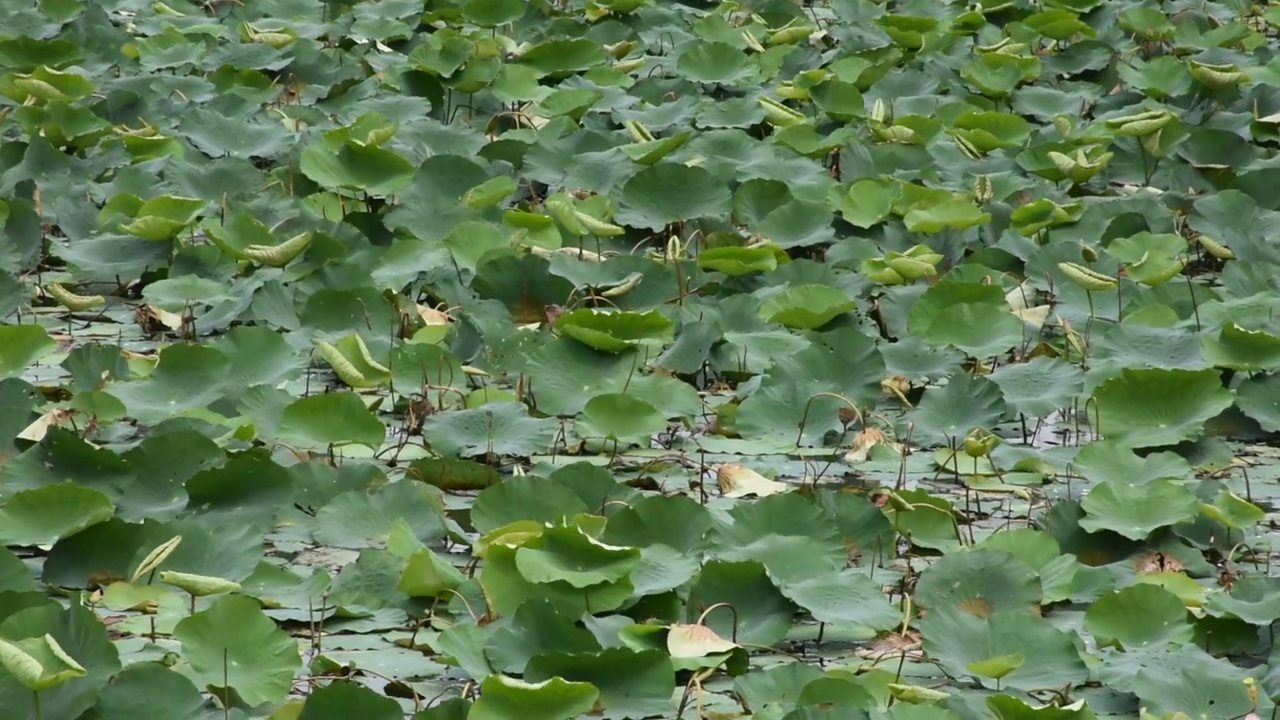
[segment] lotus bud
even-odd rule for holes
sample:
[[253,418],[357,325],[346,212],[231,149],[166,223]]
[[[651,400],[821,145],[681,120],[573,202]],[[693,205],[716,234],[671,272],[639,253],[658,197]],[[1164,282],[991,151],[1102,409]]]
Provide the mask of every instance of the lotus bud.
[[993,199],[994,191],[991,179],[988,175],[979,175],[975,177],[973,187],[973,193],[975,200],[979,203],[986,203]]
[[963,154],[967,157],[973,160],[981,160],[986,154],[965,136],[955,132],[952,136],[955,142]]
[[1070,117],[1065,115],[1056,115],[1052,121],[1054,126],[1063,138],[1068,140],[1074,135],[1074,126]]
[[628,55],[637,45],[634,41],[627,40],[611,44],[604,45],[603,48],[613,59],[620,60]]
[[965,439],[963,443],[963,450],[966,455],[974,459],[988,456],[999,442],[999,437],[979,428],[975,428]]
[[792,82],[782,82],[775,90],[776,94],[785,99],[801,101],[806,101],[810,99],[810,95],[809,90],[795,86]]
[[630,60],[619,61],[612,64],[612,68],[617,71],[625,74],[629,74],[643,67],[647,64],[645,58],[638,58]]
[[1088,263],[1096,262],[1099,258],[1098,253],[1091,246],[1085,245],[1081,245],[1081,255],[1083,260]]
[[745,44],[750,49],[756,52],[763,53],[766,51],[765,49],[750,31],[744,30],[741,34]]
[[882,98],[877,98],[873,104],[869,119],[879,123],[885,122],[888,115],[885,102]]

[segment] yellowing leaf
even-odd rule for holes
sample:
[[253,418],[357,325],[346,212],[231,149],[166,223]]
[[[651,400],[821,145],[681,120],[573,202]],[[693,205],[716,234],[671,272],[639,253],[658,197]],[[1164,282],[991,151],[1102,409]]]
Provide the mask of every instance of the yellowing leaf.
[[762,497],[787,491],[787,485],[769,479],[758,473],[740,464],[732,463],[721,464],[717,469],[717,481],[722,493],[725,497],[736,498],[751,495]]

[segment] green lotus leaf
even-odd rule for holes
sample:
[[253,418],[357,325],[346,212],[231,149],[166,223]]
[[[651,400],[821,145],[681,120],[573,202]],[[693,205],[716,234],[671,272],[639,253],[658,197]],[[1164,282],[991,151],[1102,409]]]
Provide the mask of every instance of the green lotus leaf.
[[1198,437],[1203,431],[1203,423],[1232,404],[1233,394],[1222,386],[1217,372],[1210,370],[1125,369],[1120,374],[1097,387],[1091,398],[1097,406],[1095,430],[1105,437],[1131,447],[1145,447],[1173,444]]
[[1094,28],[1082,21],[1077,14],[1064,9],[1056,8],[1042,11],[1029,16],[1024,21],[1028,27],[1046,37],[1054,40],[1065,41],[1077,35],[1091,38],[1097,36]]
[[998,286],[949,280],[942,280],[929,287],[911,309],[907,321],[907,331],[932,345],[951,345],[977,358],[1003,352],[1023,340],[1023,322],[1010,312],[1008,304]]
[[268,702],[281,702],[288,694],[296,671],[301,664],[297,649],[297,642],[265,615],[255,600],[246,597],[231,595],[219,600],[209,608],[181,620],[174,629],[173,635],[182,645],[184,655],[192,670],[202,683],[220,687],[232,687],[245,701],[256,705]]
[[710,613],[703,623],[721,637],[743,643],[770,645],[784,638],[791,623],[789,618],[796,608],[772,583],[764,566],[754,561],[732,562],[713,560],[705,564],[691,587],[689,601],[686,607],[686,621],[692,623],[698,621],[702,608],[708,608],[717,603],[729,603],[736,611],[737,616],[723,609]]
[[338,720],[349,717],[356,716],[370,720],[399,720],[403,715],[396,701],[355,682],[340,680],[325,685],[308,694],[298,716],[299,720]]
[[461,15],[469,22],[481,27],[492,28],[510,23],[522,17],[527,9],[527,4],[518,0],[468,0],[462,6]]
[[45,329],[37,325],[20,324],[0,326],[0,379],[22,374],[27,366],[54,351],[58,345],[48,334]]
[[861,228],[870,228],[882,222],[889,216],[893,202],[899,192],[897,184],[871,179],[861,179],[851,184],[847,189],[833,188],[828,202],[834,210],[838,211],[846,222]]
[[667,162],[662,162],[641,170],[626,181],[617,197],[619,205],[614,221],[628,226],[658,230],[669,224],[707,216],[728,214],[731,210],[731,193],[723,182],[706,169]]
[[962,200],[946,200],[938,204],[909,211],[903,218],[909,231],[936,234],[948,230],[963,230],[990,222],[991,216],[970,202]]
[[689,43],[676,58],[676,69],[679,74],[691,81],[710,84],[716,83],[733,85],[752,78],[757,74],[747,54],[738,48],[724,43],[715,42],[705,43]]
[[674,327],[673,323],[655,310],[640,312],[631,311],[613,312],[588,309],[580,309],[562,315],[556,320],[555,327],[558,332],[595,349],[613,353],[621,352],[644,340],[655,339],[659,340],[669,337]]
[[1120,481],[1107,481],[1095,486],[1080,503],[1087,515],[1079,521],[1080,527],[1090,532],[1108,530],[1134,540],[1144,540],[1153,530],[1193,519],[1199,510],[1199,504],[1194,494],[1183,486],[1168,480],[1154,480],[1143,483]]
[[1201,512],[1210,518],[1232,529],[1244,529],[1252,527],[1264,519],[1265,513],[1260,507],[1240,497],[1228,489],[1224,489],[1212,504],[1201,503]]
[[1259,423],[1262,428],[1269,432],[1280,432],[1280,375],[1272,374],[1261,374],[1245,379],[1236,389],[1236,404],[1243,413]]
[[408,160],[392,151],[375,145],[359,145],[349,142],[340,144],[336,147],[329,143],[322,143],[309,146],[302,152],[299,168],[302,173],[322,187],[333,189],[343,188],[360,190],[377,195],[389,195],[408,189],[416,170]]
[[961,77],[976,86],[983,95],[994,98],[1007,97],[1021,84],[1033,80],[1041,74],[1041,63],[1038,58],[999,53],[985,53],[961,66]]
[[335,444],[356,443],[375,449],[381,445],[385,437],[386,428],[368,409],[358,396],[349,392],[335,392],[309,396],[294,401],[284,408],[278,433],[282,440],[305,447],[320,448]]
[[587,69],[603,64],[606,60],[605,52],[599,43],[583,38],[577,39],[555,40],[535,45],[520,55],[518,60],[521,64],[529,66],[545,74],[555,74]]
[[472,509],[472,522],[479,532],[486,533],[520,520],[535,520],[545,523],[558,523],[564,519],[590,510],[579,495],[559,481],[526,477],[512,477],[481,492],[477,497]]
[[1186,608],[1178,597],[1163,588],[1147,584],[1137,584],[1103,596],[1088,608],[1084,621],[1085,629],[1092,634],[1100,646],[1113,645],[1129,649],[1153,645],[1158,647],[1168,643],[1182,644],[1191,640],[1194,630],[1188,621]]
[[998,680],[1016,670],[1024,664],[1026,657],[1018,652],[1014,654],[998,656],[979,661],[969,663],[966,667],[972,673],[979,676]]
[[222,389],[230,372],[230,359],[216,350],[206,346],[178,344],[166,347],[160,351],[156,367],[145,380],[113,383],[107,386],[107,391],[125,404],[130,416],[143,423],[152,424],[184,412],[200,410],[223,396]]
[[692,133],[686,131],[660,139],[623,145],[618,149],[637,163],[646,166],[652,166],[688,142],[692,137]]
[[1248,330],[1235,323],[1224,324],[1216,337],[1209,335],[1201,335],[1201,348],[1205,360],[1215,366],[1244,371],[1265,371],[1280,368],[1280,336],[1263,330]]
[[[530,582],[517,564],[516,554],[528,543],[536,542],[542,533],[534,535],[531,527],[517,535],[510,544],[489,543],[484,551],[484,563],[480,573],[480,583],[491,606],[496,612],[509,615],[524,603],[541,598],[548,600],[563,612],[582,614],[588,607],[593,612],[605,612],[619,607],[634,595],[634,585],[625,572],[616,580],[578,588],[566,580],[550,579],[561,570],[537,555],[533,556],[529,570],[535,577],[548,578],[546,582]],[[617,569],[638,562],[638,557],[633,560],[604,558],[601,572],[616,573]],[[566,577],[583,578],[597,570],[585,567],[583,576],[573,575],[572,565],[564,570]]]
[[820,573],[806,579],[797,578],[778,581],[778,587],[782,594],[807,612],[818,622],[855,625],[878,631],[891,629],[901,623],[901,611],[885,598],[878,584],[864,573],[854,569],[845,569],[836,574]]
[[987,705],[1000,720],[1096,720],[1097,716],[1081,700],[1063,707],[1052,704],[1034,707],[1022,700],[1008,695],[994,695],[987,698]]
[[707,250],[698,255],[697,262],[699,268],[723,273],[731,277],[737,277],[757,272],[770,272],[778,266],[779,260],[774,248],[766,246],[762,247],[720,247]]
[[1028,362],[1002,365],[987,377],[999,387],[1010,410],[1030,418],[1046,417],[1061,407],[1067,407],[1082,392],[1084,383],[1084,372],[1074,365],[1057,358],[1037,357]]
[[47,486],[18,492],[9,497],[0,511],[0,540],[6,545],[33,545],[50,544],[61,538],[72,535],[94,524],[108,520],[114,515],[113,503],[98,490],[67,483]]
[[24,639],[13,642],[0,639],[0,664],[22,684],[36,692],[56,687],[74,678],[83,677],[87,671],[65,652],[51,635],[46,634],[41,637]]
[[963,137],[975,147],[984,152],[989,152],[996,149],[1018,147],[1030,136],[1031,125],[1022,117],[1008,113],[992,112],[968,112],[957,117],[954,122],[957,134]]
[[1204,608],[1211,614],[1218,617],[1234,617],[1253,625],[1268,626],[1280,617],[1280,579],[1260,576],[1246,576],[1233,583],[1230,589],[1215,589],[1207,593]]
[[960,441],[975,428],[986,428],[995,426],[1003,416],[1006,408],[999,386],[983,377],[966,374],[960,374],[951,378],[945,387],[927,389],[923,398],[910,416],[915,424],[917,436],[949,446]]
[[827,285],[817,284],[806,284],[792,287],[767,297],[760,306],[759,316],[767,322],[778,323],[788,328],[813,330],[822,327],[837,317],[855,309],[858,305],[843,292]]
[[572,682],[556,677],[539,682],[529,682],[500,675],[492,675],[481,684],[481,698],[473,704],[467,715],[467,720],[568,720],[579,717],[594,707],[601,691],[589,682]]
[[647,446],[652,435],[665,429],[667,422],[661,413],[649,403],[626,393],[611,393],[597,396],[588,401],[583,410],[583,417],[578,423],[579,432],[585,437],[600,436]]
[[1041,198],[1018,207],[1009,217],[1020,235],[1031,236],[1049,228],[1070,224],[1079,221],[1084,213],[1084,204],[1076,203],[1068,205],[1060,205],[1046,198]]
[[1042,598],[1042,586],[1034,569],[1010,554],[998,551],[976,549],[969,552],[946,555],[922,573],[917,586],[916,602],[927,608],[953,607],[967,613],[985,617],[995,612],[1037,612]]
[[1220,660],[1200,652],[1189,662],[1184,659],[1171,667],[1162,668],[1157,666],[1139,669],[1129,688],[1149,712],[1157,717],[1166,717],[1179,712],[1191,717],[1237,717],[1249,713],[1253,705],[1250,695],[1251,687],[1244,682],[1249,673],[1224,659]]
[[645,716],[666,711],[675,690],[675,669],[670,656],[658,650],[636,650],[621,647],[592,652],[549,652],[531,658],[524,672],[525,679],[535,682],[560,678],[572,682],[588,683],[600,690],[597,705],[611,712],[630,717]]
[[1193,470],[1185,458],[1173,452],[1167,451],[1148,453],[1140,456],[1126,446],[1110,439],[1087,443],[1076,455],[1073,465],[1081,474],[1095,482],[1112,480],[1122,482],[1139,484],[1159,479],[1183,480],[1192,477]]
[[[46,718],[77,718],[92,707],[100,692],[121,669],[118,650],[101,621],[91,610],[78,606],[64,608],[44,598],[29,595],[10,599],[9,614],[0,625],[0,637],[21,648],[21,652],[41,664],[37,674],[27,674],[26,679],[46,688],[39,691],[39,709]],[[21,682],[13,673],[0,671],[0,706],[17,717],[32,718],[37,716],[33,686]],[[61,653],[56,653],[45,637],[51,638]],[[83,669],[83,673],[75,672],[72,663]],[[53,681],[56,686],[45,686]]]
[[516,566],[527,581],[535,583],[563,582],[577,588],[615,582],[627,576],[640,560],[639,549],[610,546],[592,538],[576,528],[550,528],[539,537],[521,546],[516,552]]
[[206,207],[208,203],[201,199],[164,195],[147,200],[138,207],[133,215],[133,220],[120,226],[122,231],[146,240],[155,241],[170,241],[181,231],[190,225]]
[[19,103],[30,101],[41,103],[52,101],[72,101],[93,93],[96,88],[91,80],[76,72],[56,70],[46,66],[39,66],[29,73],[11,73],[0,78],[0,94],[4,94]]
[[[1053,686],[1078,681],[1089,674],[1069,633],[1056,628],[1046,619],[1027,613],[997,613],[988,617],[981,617],[950,608],[932,611],[919,624],[925,652],[942,664],[951,674],[970,675],[969,664],[1003,656],[1022,655],[1035,660],[1023,664],[999,680],[1003,686],[1024,689]],[[983,678],[983,685],[995,682]]]
[[574,619],[544,599],[535,599],[521,605],[507,624],[494,630],[487,640],[483,651],[498,671],[523,674],[530,660],[546,653],[592,653],[602,648],[588,630],[575,626]]
[[204,698],[189,678],[159,662],[147,661],[132,664],[111,678],[111,683],[103,687],[91,712],[97,720],[129,720],[141,717],[158,707],[164,707],[166,715],[174,720],[206,720],[208,713]]
[[886,512],[896,532],[913,545],[945,551],[955,550],[962,544],[958,532],[953,508],[950,502],[944,498],[931,495],[923,489],[895,492],[896,502],[890,502],[886,507]]
[[809,88],[810,98],[815,105],[833,119],[846,123],[865,116],[866,106],[862,95],[856,85],[836,79],[830,79]]
[[427,548],[423,548],[410,557],[399,584],[400,589],[410,597],[440,597],[445,591],[455,590],[465,579],[459,570],[439,555]]

